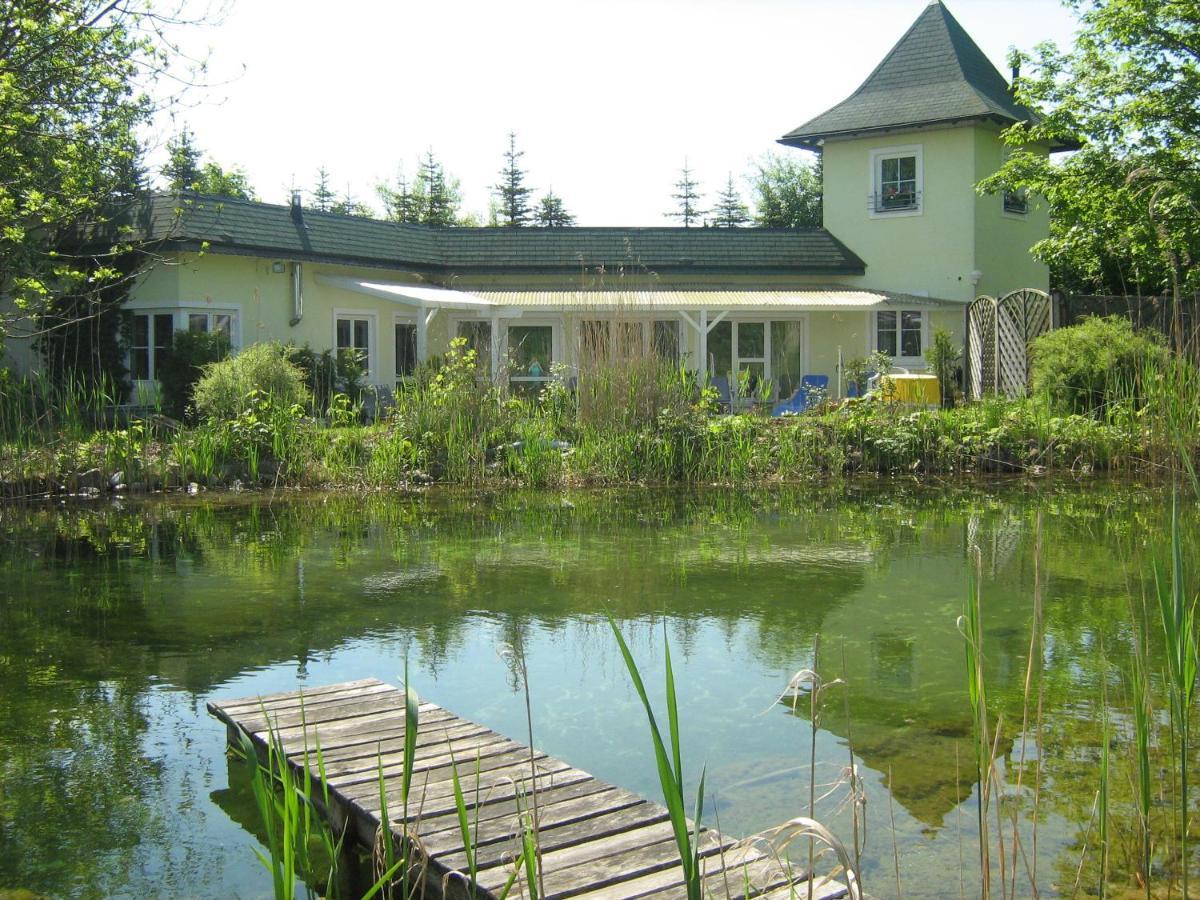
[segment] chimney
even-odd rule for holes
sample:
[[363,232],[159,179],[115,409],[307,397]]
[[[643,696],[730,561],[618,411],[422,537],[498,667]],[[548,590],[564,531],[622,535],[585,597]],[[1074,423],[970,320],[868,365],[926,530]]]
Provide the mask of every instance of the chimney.
[[302,216],[302,192],[299,190],[292,190],[290,205],[293,218],[299,220]]
[[1011,68],[1011,78],[1009,90],[1010,94],[1015,95],[1016,91],[1016,84],[1020,76],[1021,69],[1019,61],[1014,61]]

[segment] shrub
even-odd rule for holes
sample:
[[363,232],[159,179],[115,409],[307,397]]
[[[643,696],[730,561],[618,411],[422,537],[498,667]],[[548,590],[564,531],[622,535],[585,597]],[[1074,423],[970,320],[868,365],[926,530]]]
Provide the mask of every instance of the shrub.
[[206,332],[176,331],[172,344],[159,360],[156,370],[161,390],[162,409],[166,414],[178,419],[184,418],[191,403],[194,387],[202,375],[204,366],[223,360],[228,354],[230,347],[228,336],[220,332]]
[[1159,341],[1143,333],[1136,333],[1129,321],[1116,317],[1090,317],[1077,325],[1049,332],[1038,337],[1032,344],[1032,386],[1035,393],[1047,396],[1054,408],[1067,412],[1094,413],[1104,408],[1107,401],[1131,396],[1138,404],[1140,377],[1145,365],[1166,363],[1166,350]]
[[228,420],[238,416],[266,398],[273,404],[286,407],[307,402],[308,395],[303,372],[290,360],[291,348],[278,343],[263,343],[250,346],[234,356],[207,366],[194,391],[194,402],[197,413],[209,420]]
[[926,353],[926,360],[938,379],[942,407],[952,407],[957,383],[957,367],[962,354],[961,346],[956,344],[947,330],[938,327],[933,334],[932,345]]

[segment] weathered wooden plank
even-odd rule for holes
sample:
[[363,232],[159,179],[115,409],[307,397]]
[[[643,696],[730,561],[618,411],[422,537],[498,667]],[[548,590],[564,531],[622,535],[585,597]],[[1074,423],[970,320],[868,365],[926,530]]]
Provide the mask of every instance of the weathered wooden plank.
[[[630,900],[653,896],[686,896],[682,866],[677,865],[653,872],[585,888],[575,895],[581,900]],[[715,846],[710,846],[711,838],[702,848],[701,859],[702,877],[707,878],[713,876],[726,866],[739,866],[743,858],[761,859],[761,852],[726,840]],[[704,837],[713,833],[705,832]]]
[[[612,789],[603,796],[590,795],[578,800],[546,805],[539,803],[539,822],[538,845],[543,853],[664,821],[669,818],[664,808],[617,789]],[[472,833],[472,840],[479,866],[502,851],[497,846],[519,839],[520,827],[515,813],[511,818],[482,823]],[[457,831],[445,831],[429,835],[422,829],[421,837],[425,853],[450,868],[463,869],[468,865],[461,838]],[[607,804],[626,804],[613,807]]]
[[[429,863],[425,883],[439,893],[447,874],[466,868],[452,780],[457,769],[472,832],[480,897],[490,897],[507,882],[520,848],[520,818],[537,798],[542,874],[548,898],[624,900],[686,896],[678,851],[666,809],[535,750],[528,747],[430,703],[422,703],[415,745],[408,831]],[[379,826],[381,770],[393,832],[397,829],[404,766],[406,717],[404,693],[373,678],[322,687],[208,704],[209,710],[231,728],[245,728],[261,750],[273,732],[296,769],[308,766],[317,777],[316,749],[319,745],[329,788],[331,819],[346,823],[357,840],[369,847]],[[783,900],[788,882],[781,865],[762,850],[739,844],[709,829],[700,835],[705,891],[734,900],[761,896]],[[447,900],[469,896],[461,877],[448,882]],[[830,882],[816,896],[829,899],[845,888]]]
[[279,702],[294,702],[301,696],[312,697],[333,694],[367,686],[380,685],[396,690],[395,688],[376,678],[366,678],[357,680],[310,688],[233,698],[212,702],[209,706],[229,710],[239,707],[252,706],[256,708],[262,703],[269,705]]
[[[592,801],[610,803],[615,802],[607,796],[610,792],[619,790],[598,779],[590,778],[577,780],[540,789],[538,793],[539,809],[547,809],[561,805],[568,805],[577,803],[586,805]],[[501,826],[510,830],[515,819],[526,806],[522,800],[519,807],[515,797],[501,799],[482,792],[477,805],[474,794],[465,796],[471,825],[480,829]],[[424,840],[433,835],[450,831],[457,833],[459,826],[456,809],[452,806],[440,812],[426,808],[420,821],[420,834]],[[595,795],[605,794],[604,799]],[[576,807],[576,815],[581,812]]]
[[[404,749],[404,729],[398,732],[387,730],[371,733],[365,732],[337,737],[332,745],[326,746],[323,739],[321,744],[322,756],[326,763],[344,762],[348,763],[361,758],[375,758],[377,752],[388,753]],[[417,739],[418,748],[452,739],[489,735],[503,736],[483,726],[463,720],[455,720],[447,725],[426,723],[418,732]],[[294,751],[288,755],[298,755],[304,751]]]
[[219,707],[229,715],[252,715],[263,711],[272,712],[279,712],[296,709],[302,706],[316,706],[338,700],[387,693],[394,693],[396,689],[382,682],[372,681],[367,683],[350,683],[336,690],[294,692],[290,694],[276,695],[275,699],[246,698],[235,701],[227,701],[219,703]]
[[[485,759],[505,752],[523,750],[527,759],[530,753],[519,744],[494,732],[485,731],[477,734],[460,735],[452,742],[432,742],[417,746],[414,758],[414,772],[457,764],[461,773],[473,767],[476,758]],[[381,767],[386,778],[400,775],[405,753],[393,751],[372,756],[364,755],[345,760],[324,760],[327,773],[331,779],[336,775],[340,783],[349,784],[365,775],[377,780]]]
[[[849,892],[844,882],[819,876],[814,880],[812,894],[813,900],[834,900],[848,896]],[[808,900],[809,890],[807,881],[797,884],[794,888],[784,887],[760,895],[760,900]]]

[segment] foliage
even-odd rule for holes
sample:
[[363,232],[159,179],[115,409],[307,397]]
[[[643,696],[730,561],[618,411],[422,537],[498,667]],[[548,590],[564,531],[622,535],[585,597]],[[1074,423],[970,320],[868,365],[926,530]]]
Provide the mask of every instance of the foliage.
[[201,162],[203,153],[195,143],[192,133],[186,127],[167,141],[168,159],[160,171],[167,181],[168,189],[176,193],[191,192],[207,195],[255,201],[256,197],[244,170],[236,166],[227,170],[214,160]]
[[717,202],[712,211],[714,216],[713,224],[718,227],[737,227],[745,224],[751,220],[748,208],[743,202],[740,195],[735,186],[732,173],[729,173],[726,186],[718,193]]
[[[1042,119],[1010,128],[1004,138],[1015,150],[1002,169],[979,186],[985,191],[1023,188],[1050,201],[1054,221],[1051,236],[1033,249],[1062,278],[1109,292],[1190,292],[1200,288],[1200,222],[1196,198],[1200,196],[1200,122],[1193,113],[1200,104],[1200,5],[1194,0],[1153,3],[1146,0],[1105,0],[1093,4],[1071,0],[1081,25],[1073,50],[1063,51],[1051,43],[1040,45],[1033,56],[1017,54],[1013,62],[1029,73],[1015,82],[1018,101],[1045,112]],[[1080,150],[1059,164],[1028,148],[1058,141],[1083,144]]]
[[274,403],[288,407],[306,402],[309,396],[304,374],[291,360],[292,349],[282,344],[267,342],[252,345],[232,357],[207,365],[195,388],[194,401],[197,414],[211,421],[232,419],[249,409],[256,394],[267,397]]
[[671,195],[677,204],[676,211],[665,213],[666,217],[678,220],[686,228],[700,221],[706,211],[699,205],[702,195],[699,190],[699,182],[694,179],[693,174],[686,159],[680,173],[680,179],[675,184],[676,192]]
[[177,331],[173,337],[172,346],[159,358],[156,373],[160,386],[163,412],[175,418],[183,420],[192,401],[192,394],[205,366],[221,361],[228,355],[230,348],[228,336],[220,331],[211,332]]
[[440,226],[450,226],[464,223],[459,216],[461,197],[458,180],[447,175],[431,149],[418,162],[418,174],[410,186],[401,167],[395,184],[384,182],[378,185],[376,190],[390,220],[403,223],[417,223]]
[[576,224],[575,217],[567,211],[562,199],[555,194],[553,190],[549,190],[541,199],[533,214],[535,224],[542,227],[568,227]]
[[1049,332],[1038,337],[1032,344],[1032,388],[1035,393],[1047,396],[1054,409],[1088,414],[1100,412],[1119,385],[1134,385],[1147,362],[1165,362],[1167,352],[1147,332],[1136,333],[1127,319],[1089,317],[1078,325]]
[[0,7],[0,194],[0,292],[10,294],[14,305],[0,328],[38,312],[54,297],[82,293],[122,278],[112,260],[121,253],[121,235],[113,233],[94,254],[81,258],[55,252],[81,228],[106,226],[111,208],[137,191],[142,179],[137,132],[154,110],[150,100],[139,88],[163,70],[168,52],[149,35],[154,13],[128,1],[73,0],[49,3],[37,0],[10,0]]
[[955,388],[958,382],[957,373],[958,364],[962,356],[962,346],[956,344],[948,331],[941,328],[935,328],[932,343],[925,355],[928,364],[938,379],[941,403],[943,407],[954,405]]
[[330,185],[330,172],[322,165],[316,172],[316,183],[310,194],[310,206],[317,211],[324,212],[330,211],[336,201],[336,195]]
[[499,203],[499,213],[502,225],[509,227],[519,227],[528,225],[534,216],[530,201],[534,190],[526,184],[527,173],[520,167],[520,159],[525,153],[516,149],[516,132],[509,132],[509,147],[504,155],[505,164],[500,173],[501,180],[492,188]]
[[820,156],[814,164],[793,156],[783,157],[773,153],[768,153],[755,162],[755,170],[750,177],[754,196],[755,210],[754,223],[762,227],[785,228],[818,227],[822,225],[822,166]]

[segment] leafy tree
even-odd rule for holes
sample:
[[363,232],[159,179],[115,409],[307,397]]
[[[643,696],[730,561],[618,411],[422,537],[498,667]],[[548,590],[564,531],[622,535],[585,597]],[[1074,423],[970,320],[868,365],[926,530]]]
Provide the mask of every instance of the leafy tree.
[[556,195],[551,188],[542,198],[534,214],[534,220],[537,225],[544,227],[566,227],[575,225],[575,217],[567,211],[561,198]]
[[0,321],[0,335],[16,321],[27,321],[58,297],[101,288],[126,277],[113,263],[123,252],[119,233],[113,232],[114,247],[81,257],[60,253],[66,236],[105,225],[115,204],[137,190],[140,173],[138,132],[155,110],[144,87],[163,67],[171,51],[154,42],[145,27],[149,15],[139,3],[95,0],[8,0],[0,6],[0,291],[12,300]]
[[330,185],[330,175],[326,167],[320,166],[317,172],[317,182],[310,195],[312,208],[318,211],[325,212],[330,211],[336,202],[336,195]]
[[755,170],[750,177],[756,208],[754,221],[757,226],[781,228],[818,227],[822,225],[822,176],[820,156],[814,164],[793,156],[783,157],[773,153],[768,153],[755,162]]
[[[980,184],[980,191],[1024,190],[1047,199],[1053,211],[1051,236],[1034,247],[1034,254],[1050,265],[1055,278],[1113,292],[1172,292],[1176,298],[1200,288],[1200,118],[1200,5],[1196,0],[1100,0],[1094,4],[1070,0],[1081,21],[1074,49],[1062,51],[1052,43],[1041,44],[1032,54],[1014,54],[1013,63],[1029,74],[1015,80],[1017,99],[1044,114],[1039,120],[1012,127],[1004,135],[1013,151],[1000,172]],[[1060,163],[1034,148],[1055,142],[1077,142],[1082,148]]]
[[201,164],[203,153],[195,143],[193,134],[185,125],[179,133],[169,138],[166,145],[168,159],[160,171],[167,182],[168,190],[177,193],[196,189],[202,177]]
[[256,195],[249,183],[248,177],[242,168],[236,166],[226,170],[214,161],[209,160],[203,165],[196,189],[201,194],[248,200],[256,200]]
[[502,180],[492,188],[499,202],[500,223],[509,227],[521,227],[529,224],[533,217],[533,211],[531,204],[533,189],[526,184],[527,173],[520,166],[520,159],[525,153],[516,149],[516,132],[509,132],[509,149],[504,153],[505,165],[500,174]]
[[447,175],[441,163],[430,148],[418,161],[416,176],[411,183],[406,178],[403,167],[399,168],[395,183],[384,181],[376,186],[376,192],[384,207],[386,216],[390,221],[446,226],[466,226],[478,224],[475,216],[460,214],[461,194],[458,180]]
[[676,192],[671,195],[678,205],[676,211],[665,213],[667,217],[680,220],[685,228],[700,220],[706,211],[699,206],[701,195],[699,191],[699,183],[693,179],[693,174],[685,160],[680,179],[675,185]]
[[374,211],[367,205],[357,200],[347,186],[346,191],[334,201],[329,210],[340,215],[345,215],[369,218],[374,216]]
[[177,193],[190,191],[202,194],[248,200],[257,199],[244,170],[236,166],[227,170],[211,159],[202,164],[203,152],[195,143],[194,136],[186,126],[181,131],[167,141],[168,159],[160,171],[167,181],[168,189]]
[[735,186],[732,173],[729,173],[726,186],[718,193],[717,202],[712,211],[714,215],[713,224],[719,227],[737,227],[745,224],[750,221],[749,211],[746,205],[742,202],[741,197]]

